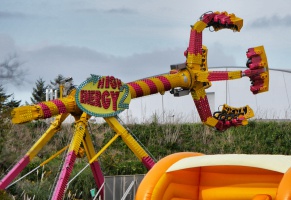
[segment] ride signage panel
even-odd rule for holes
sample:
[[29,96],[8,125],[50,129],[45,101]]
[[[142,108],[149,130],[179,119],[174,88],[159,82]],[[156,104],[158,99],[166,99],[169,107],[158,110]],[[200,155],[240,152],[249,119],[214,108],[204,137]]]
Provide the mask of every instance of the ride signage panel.
[[89,114],[93,116],[100,117],[107,117],[114,116],[126,109],[128,109],[131,98],[130,92],[127,84],[125,84],[119,79],[112,76],[106,76],[90,75],[92,76],[82,83],[78,88],[76,94],[76,102],[80,109]]

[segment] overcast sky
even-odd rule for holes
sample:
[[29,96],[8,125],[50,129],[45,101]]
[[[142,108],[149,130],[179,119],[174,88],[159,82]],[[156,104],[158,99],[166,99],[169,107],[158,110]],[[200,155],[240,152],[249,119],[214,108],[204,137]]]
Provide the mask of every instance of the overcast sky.
[[[245,66],[246,57],[245,53],[248,48],[260,45],[264,45],[268,57],[269,67],[290,69],[291,41],[290,37],[291,25],[291,1],[283,0],[235,0],[218,0],[214,1],[194,0],[154,0],[143,1],[131,0],[116,1],[76,0],[32,0],[28,1],[18,0],[0,0],[0,60],[4,60],[8,56],[16,53],[20,61],[24,63],[22,67],[26,72],[26,83],[16,87],[11,83],[4,85],[8,93],[15,93],[15,99],[30,102],[31,93],[37,79],[42,78],[48,83],[59,74],[73,77],[76,86],[84,81],[90,74],[105,75],[112,75],[126,82],[162,73],[168,72],[171,64],[185,62],[184,51],[188,45],[190,28],[199,18],[202,14],[208,11],[226,11],[244,19],[244,25],[240,33],[227,30],[217,32],[203,31],[203,44],[209,48],[208,63],[209,67],[218,66]],[[184,97],[183,102],[192,101],[190,97]],[[145,103],[135,101],[135,103],[144,107]],[[218,93],[222,86],[214,88]],[[249,82],[242,82],[247,85],[247,91],[250,84]],[[230,97],[231,102],[235,102],[235,98]],[[238,85],[234,82],[229,85]],[[288,102],[288,97],[283,99]],[[161,105],[156,106],[161,109]],[[258,99],[255,100],[258,105]]]

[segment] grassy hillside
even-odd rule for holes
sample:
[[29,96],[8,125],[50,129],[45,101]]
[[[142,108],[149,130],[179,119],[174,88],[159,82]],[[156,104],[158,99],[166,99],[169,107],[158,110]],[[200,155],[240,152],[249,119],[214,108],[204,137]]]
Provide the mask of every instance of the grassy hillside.
[[[218,132],[213,129],[200,124],[160,124],[156,123],[127,125],[127,127],[134,135],[147,149],[155,159],[157,161],[163,157],[170,154],[183,151],[200,152],[207,154],[221,154],[232,153],[255,154],[278,154],[291,155],[291,122],[276,122],[250,121],[249,126],[232,128],[224,132]],[[0,167],[1,177],[6,174],[8,168],[25,154],[30,147],[44,132],[49,127],[44,121],[38,121],[20,125],[9,125],[7,131],[1,133],[3,136],[0,141]],[[19,197],[26,195],[32,198],[35,194],[35,199],[47,199],[49,195],[55,179],[62,163],[63,155],[57,156],[57,158],[8,189],[8,192]],[[119,137],[101,156],[99,160],[103,169],[104,175],[112,175],[139,174],[146,173],[146,169],[133,154]],[[60,132],[56,134],[53,138],[21,174],[22,176],[36,167],[41,163],[63,147],[69,144],[74,128],[73,124],[65,124]],[[77,179],[73,181],[68,190],[71,195],[69,199],[73,199],[73,194],[80,195],[81,191],[84,199],[87,199],[89,195],[89,189],[94,188],[94,181],[89,167]],[[100,150],[115,134],[106,124],[90,124],[89,128],[96,150]],[[80,158],[76,162],[72,176],[84,167],[87,162],[87,158]]]

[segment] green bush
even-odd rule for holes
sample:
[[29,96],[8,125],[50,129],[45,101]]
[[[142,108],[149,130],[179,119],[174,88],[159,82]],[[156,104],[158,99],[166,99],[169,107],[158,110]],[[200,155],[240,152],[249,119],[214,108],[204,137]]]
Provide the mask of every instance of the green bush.
[[[194,124],[160,124],[155,121],[148,124],[132,124],[127,126],[128,130],[140,141],[157,161],[170,154],[177,152],[200,152],[206,154],[226,154],[230,153],[247,154],[276,154],[291,155],[291,122],[261,121],[250,121],[249,125],[230,129],[223,132],[219,132],[200,123]],[[7,164],[0,166],[2,173],[14,162],[16,158],[25,154],[32,144],[32,140],[35,140],[45,132],[47,127],[43,122],[35,122],[31,124],[21,125],[9,125],[9,130],[6,129],[5,142],[1,143],[2,150],[0,152],[0,156]],[[142,174],[148,172],[139,160],[119,137],[98,159],[102,168],[104,175],[119,175]],[[19,197],[24,194],[30,197],[35,196],[35,199],[47,199],[53,187],[54,180],[58,173],[61,164],[63,156],[60,155],[49,163],[43,168],[39,168],[39,173],[34,172],[23,180],[8,189],[8,192]],[[42,162],[63,147],[67,145],[70,140],[74,130],[71,124],[63,124],[62,130],[54,136],[50,142],[41,150],[36,158],[32,160],[22,173],[23,175],[36,167]],[[95,187],[94,179],[89,166],[80,176],[70,184],[66,194],[67,199],[78,198],[88,199],[90,196],[89,190]],[[102,124],[91,124],[89,128],[91,137],[95,146],[95,150],[99,151],[115,134],[106,123]],[[72,173],[71,178],[81,170],[88,162],[86,157],[77,159]]]

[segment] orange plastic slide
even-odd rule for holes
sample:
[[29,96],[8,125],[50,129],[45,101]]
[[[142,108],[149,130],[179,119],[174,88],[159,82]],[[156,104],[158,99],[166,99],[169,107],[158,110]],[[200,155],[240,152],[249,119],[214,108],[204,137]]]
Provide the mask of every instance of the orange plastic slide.
[[291,199],[291,156],[275,155],[256,155],[234,154],[212,155],[204,155],[199,153],[183,152],[170,155],[162,159],[150,170],[141,183],[136,194],[136,200],[269,200],[273,199],[280,200],[284,200]]

